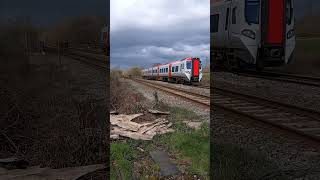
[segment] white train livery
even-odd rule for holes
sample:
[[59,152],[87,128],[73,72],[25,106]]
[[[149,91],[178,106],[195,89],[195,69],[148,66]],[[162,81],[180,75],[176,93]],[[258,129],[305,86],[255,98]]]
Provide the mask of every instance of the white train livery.
[[182,83],[187,83],[200,82],[202,78],[202,70],[200,58],[198,58],[188,57],[181,60],[176,61],[165,64],[157,65],[143,70],[142,73],[143,78],[148,79],[159,80],[171,82]]
[[259,69],[266,67],[282,66],[287,64],[292,60],[295,47],[295,40],[293,0],[214,0],[211,4],[211,28],[210,26],[212,44],[211,48],[214,64],[223,64],[230,68],[238,68],[242,66],[254,66]]

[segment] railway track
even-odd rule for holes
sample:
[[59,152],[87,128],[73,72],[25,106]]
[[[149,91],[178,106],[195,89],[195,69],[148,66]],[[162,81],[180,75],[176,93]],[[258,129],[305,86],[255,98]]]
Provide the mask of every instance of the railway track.
[[[107,71],[108,67],[108,63],[107,56],[103,56],[98,57],[96,56],[92,56],[81,54],[68,50],[63,53],[63,56],[69,57],[76,60],[80,61],[80,62],[92,67],[96,69],[102,70],[103,71]],[[52,50],[56,51],[56,47],[52,46],[47,46],[47,48]]]
[[237,74],[243,76],[253,77],[265,79],[274,80],[279,81],[292,83],[299,84],[307,85],[309,86],[320,87],[320,79],[319,77],[315,77],[309,76],[299,75],[283,73],[268,71],[264,71],[260,72],[247,70],[246,71],[242,71],[234,72]]
[[211,107],[210,106],[210,96],[200,94],[184,90],[176,88],[171,87],[166,85],[161,85],[147,80],[137,79],[130,79],[132,80],[153,88],[163,91],[167,93],[172,94],[176,96],[180,97],[187,100],[204,106],[207,108]]
[[214,87],[214,96],[212,100],[214,106],[224,109],[228,111],[248,117],[252,119],[256,120],[293,132],[320,142],[320,112],[295,106],[258,97],[246,95],[224,89]]

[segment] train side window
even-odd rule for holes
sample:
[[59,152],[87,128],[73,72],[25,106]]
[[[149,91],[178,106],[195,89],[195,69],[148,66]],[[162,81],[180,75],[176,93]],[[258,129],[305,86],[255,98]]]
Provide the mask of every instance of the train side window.
[[175,68],[173,67],[172,67],[172,71],[173,73]]
[[168,72],[168,68],[166,68],[166,72]]
[[225,30],[229,29],[228,28],[229,18],[229,8],[227,8],[227,13],[226,17]]
[[210,25],[210,30],[213,34],[214,33],[218,32],[219,20],[219,14],[213,14],[215,15],[211,15],[210,22],[211,20]]
[[236,7],[234,7],[232,11],[232,24],[236,24]]
[[177,65],[175,68],[175,72],[178,72],[179,70]]

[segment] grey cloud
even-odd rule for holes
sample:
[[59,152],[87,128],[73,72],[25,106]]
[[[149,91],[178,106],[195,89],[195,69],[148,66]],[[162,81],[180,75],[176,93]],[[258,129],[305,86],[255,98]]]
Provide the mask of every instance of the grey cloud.
[[[174,1],[166,0],[149,1],[145,4],[141,3],[147,0],[137,0],[138,4],[133,4],[129,7],[123,7],[119,5],[113,5],[111,1],[111,67],[116,67],[127,68],[131,66],[135,66],[146,67],[154,63],[164,63],[190,56],[196,56],[202,58],[208,57],[210,48],[209,11],[209,0],[178,0]],[[125,11],[120,8],[126,8],[127,18],[122,17],[121,11]],[[141,14],[137,11],[142,8],[146,11]],[[149,18],[141,15],[149,15],[153,18]],[[130,14],[131,10],[136,13]],[[195,10],[200,10],[205,12],[199,12]],[[154,12],[147,12],[151,9]],[[154,5],[158,5],[156,9]]]

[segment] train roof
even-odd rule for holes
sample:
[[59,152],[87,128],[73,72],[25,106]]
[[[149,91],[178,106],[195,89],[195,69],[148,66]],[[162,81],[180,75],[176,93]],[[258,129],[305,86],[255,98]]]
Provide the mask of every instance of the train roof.
[[165,65],[178,63],[185,60],[190,60],[191,62],[192,58],[195,58],[193,57],[185,57],[187,58],[182,58],[184,59],[174,61],[164,64],[153,65],[153,66],[146,68],[147,69],[148,69],[160,66],[164,66]]

